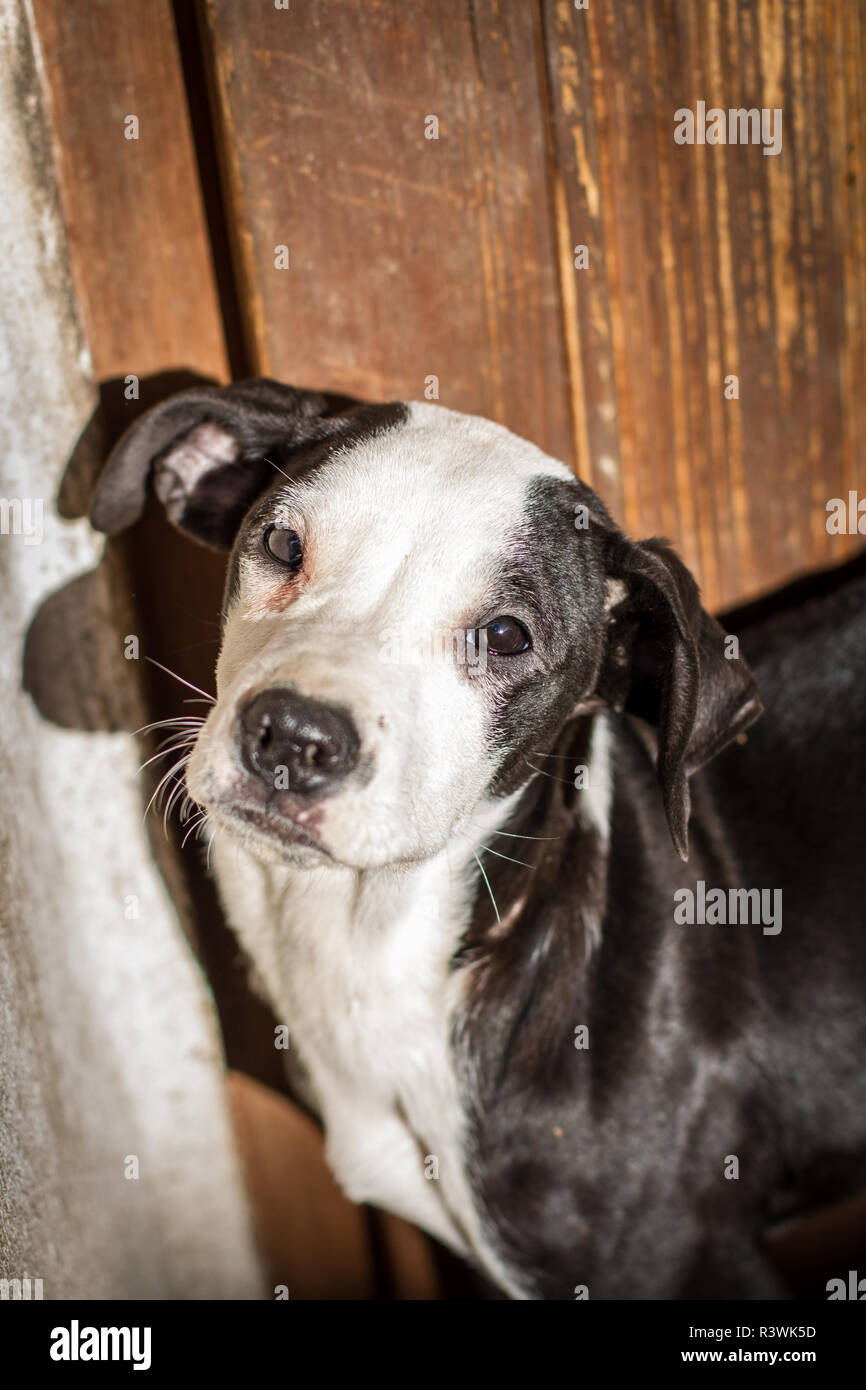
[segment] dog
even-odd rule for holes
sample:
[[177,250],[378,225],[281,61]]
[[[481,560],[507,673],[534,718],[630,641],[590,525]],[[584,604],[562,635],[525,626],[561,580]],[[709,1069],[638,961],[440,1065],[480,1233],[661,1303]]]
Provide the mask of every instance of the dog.
[[112,535],[138,520],[150,480],[172,523],[197,541],[230,551],[216,695],[185,769],[189,795],[206,813],[218,886],[229,919],[290,1038],[300,1096],[322,1119],[329,1162],[347,1194],[411,1220],[476,1266],[506,1298],[776,1298],[786,1292],[761,1246],[769,1221],[866,1186],[866,856],[864,852],[866,588],[843,581],[728,632],[702,608],[696,582],[666,542],[629,540],[593,492],[561,464],[498,425],[429,403],[371,405],[258,380],[186,391],[146,413],[113,448],[93,498],[93,526]]

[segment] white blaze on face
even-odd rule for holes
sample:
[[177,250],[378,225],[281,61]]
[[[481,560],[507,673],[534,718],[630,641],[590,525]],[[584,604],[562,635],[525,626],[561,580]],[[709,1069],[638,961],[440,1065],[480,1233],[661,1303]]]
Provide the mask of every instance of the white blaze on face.
[[228,619],[217,670],[218,700],[191,759],[188,779],[192,796],[206,805],[227,798],[241,777],[234,741],[238,709],[254,694],[273,686],[290,686],[303,695],[339,706],[351,715],[361,739],[359,770],[322,802],[317,834],[335,859],[357,868],[428,856],[438,850],[483,797],[497,766],[497,749],[489,747],[490,693],[484,671],[469,675],[459,656],[462,636],[497,614],[489,609],[507,541],[520,526],[527,487],[538,476],[571,479],[569,470],[495,424],[430,405],[412,404],[406,424],[336,453],[307,479],[289,486],[270,519],[299,532],[304,546],[304,574],[293,587],[268,565],[243,556],[240,563],[240,594]]

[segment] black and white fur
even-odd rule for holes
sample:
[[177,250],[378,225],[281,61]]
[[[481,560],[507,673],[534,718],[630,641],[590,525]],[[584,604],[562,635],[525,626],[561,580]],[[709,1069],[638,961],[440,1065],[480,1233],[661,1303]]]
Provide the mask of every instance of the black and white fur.
[[[203,542],[232,549],[215,702],[188,763],[187,786],[214,829],[213,859],[225,907],[302,1065],[304,1094],[322,1117],[330,1161],[347,1194],[406,1216],[475,1263],[514,1298],[775,1296],[781,1289],[759,1243],[772,1214],[847,1193],[866,1183],[866,856],[864,846],[866,608],[863,585],[850,585],[743,630],[740,659],[725,654],[723,629],[702,609],[693,579],[666,543],[626,539],[595,495],[563,466],[495,424],[428,404],[366,406],[261,381],[182,393],[147,414],[112,452],[94,501],[93,524],[114,533],[139,516],[150,476],[174,523]],[[303,758],[333,748],[337,779],[285,791],[241,753],[255,699],[294,701],[292,719],[339,727],[342,746],[313,733]],[[703,879],[708,886],[782,889],[784,929],[769,936],[757,925],[676,925],[674,893]],[[382,657],[395,631],[413,643],[436,631],[478,630],[505,613],[531,634],[530,651],[489,657],[484,672],[435,654],[399,662]],[[299,536],[303,566],[291,573],[266,551],[262,538],[273,525]],[[587,1026],[589,1047],[574,1047],[578,1027]]]

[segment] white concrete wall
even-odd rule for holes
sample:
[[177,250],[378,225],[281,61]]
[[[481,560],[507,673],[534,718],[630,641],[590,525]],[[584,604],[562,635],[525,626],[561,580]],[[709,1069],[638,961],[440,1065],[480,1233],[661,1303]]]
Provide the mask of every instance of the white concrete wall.
[[[45,1298],[252,1297],[259,1293],[259,1273],[223,1093],[222,1062],[212,1001],[148,853],[143,831],[135,746],[124,734],[77,732],[45,721],[22,688],[22,648],[31,619],[45,598],[98,565],[103,544],[84,521],[62,521],[54,502],[65,462],[94,405],[87,355],[76,320],[43,111],[39,73],[24,0],[0,0],[0,498],[44,503],[44,536],[34,545],[22,534],[0,534],[0,1241],[0,1278],[42,1278]],[[90,581],[92,639],[103,648],[121,638],[106,629],[111,605],[104,573]],[[93,669],[66,670],[58,652],[57,682],[104,679]],[[135,663],[116,662],[116,680],[129,682],[128,702],[135,704]],[[138,920],[123,916],[128,894],[139,899]],[[137,1156],[140,1178],[125,1177],[125,1160]]]

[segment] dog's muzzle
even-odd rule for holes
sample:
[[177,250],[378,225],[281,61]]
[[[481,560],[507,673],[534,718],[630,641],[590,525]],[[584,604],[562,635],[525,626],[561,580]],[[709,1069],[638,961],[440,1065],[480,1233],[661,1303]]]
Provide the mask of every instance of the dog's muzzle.
[[245,767],[271,787],[302,796],[314,796],[333,792],[357,764],[361,740],[351,718],[342,710],[313,700],[288,687],[275,687],[259,693],[241,710],[238,734],[242,761]]

